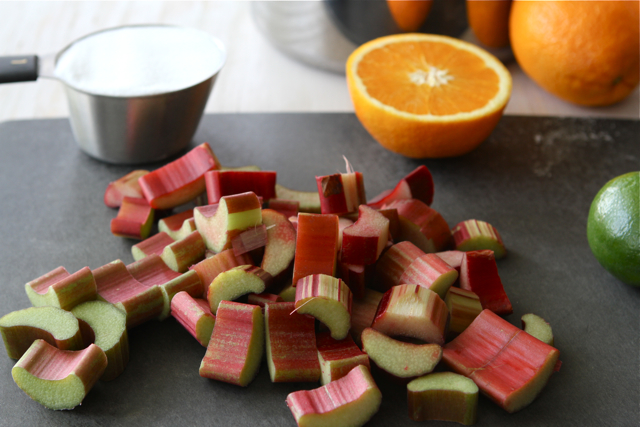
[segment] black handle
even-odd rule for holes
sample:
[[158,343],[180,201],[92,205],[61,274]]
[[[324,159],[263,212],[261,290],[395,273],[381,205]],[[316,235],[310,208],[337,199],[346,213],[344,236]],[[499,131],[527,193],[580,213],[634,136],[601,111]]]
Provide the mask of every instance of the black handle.
[[23,56],[8,56],[0,57],[0,83],[24,82],[37,80],[38,76],[38,57],[35,55],[25,55]]

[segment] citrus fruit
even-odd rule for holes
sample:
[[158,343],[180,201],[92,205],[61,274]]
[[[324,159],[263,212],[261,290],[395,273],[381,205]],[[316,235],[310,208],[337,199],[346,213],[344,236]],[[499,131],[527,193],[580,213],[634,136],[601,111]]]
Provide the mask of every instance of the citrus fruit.
[[509,45],[509,29],[508,27],[511,4],[511,0],[497,0],[489,1],[467,0],[466,3],[467,17],[469,25],[480,42],[488,47],[497,48],[505,47]]
[[466,42],[445,36],[411,33],[378,38],[362,45],[353,52],[348,59],[346,67],[347,82],[356,115],[367,131],[384,147],[394,152],[413,158],[432,158],[456,156],[469,152],[487,138],[499,121],[511,93],[511,76],[499,60],[484,50]]
[[591,205],[588,217],[587,230],[587,236],[590,247],[593,253],[602,266],[613,275],[625,283],[635,286],[640,286],[640,172],[631,172],[615,178],[605,184],[595,197]]
[[517,62],[528,76],[544,89],[564,100],[581,105],[590,106],[608,105],[624,99],[638,84],[640,78],[639,1],[529,1],[513,0],[510,17],[510,41]]
[[386,3],[393,19],[400,29],[407,32],[413,32],[418,30],[426,20],[432,5],[432,0],[424,0],[420,1],[410,0],[387,0]]

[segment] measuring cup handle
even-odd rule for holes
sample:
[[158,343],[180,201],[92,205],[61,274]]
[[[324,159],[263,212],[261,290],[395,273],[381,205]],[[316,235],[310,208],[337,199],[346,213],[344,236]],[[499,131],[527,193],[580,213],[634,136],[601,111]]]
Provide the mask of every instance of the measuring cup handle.
[[0,83],[24,82],[37,80],[38,76],[38,56],[34,55],[26,55],[22,56],[0,56]]

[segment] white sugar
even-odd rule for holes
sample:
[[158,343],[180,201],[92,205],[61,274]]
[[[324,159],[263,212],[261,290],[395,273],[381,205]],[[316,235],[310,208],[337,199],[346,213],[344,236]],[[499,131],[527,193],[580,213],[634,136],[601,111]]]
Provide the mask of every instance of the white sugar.
[[80,40],[74,43],[60,55],[55,68],[55,75],[71,87],[94,94],[125,97],[153,95],[184,89],[204,81],[219,71],[225,60],[225,49],[218,40],[204,32],[192,29],[168,26],[132,26],[105,31]]

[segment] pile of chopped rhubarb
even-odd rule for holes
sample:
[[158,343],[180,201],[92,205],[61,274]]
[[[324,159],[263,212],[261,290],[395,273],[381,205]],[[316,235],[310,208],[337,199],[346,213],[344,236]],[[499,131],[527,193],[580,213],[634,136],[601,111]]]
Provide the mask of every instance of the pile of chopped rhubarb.
[[93,270],[86,267],[72,274],[61,266],[27,283],[24,288],[33,306],[0,317],[0,328],[8,357],[18,360],[11,372],[16,384],[33,399],[50,409],[71,409],[80,404],[97,380],[114,381],[125,372],[129,356],[128,330],[147,321],[173,318],[206,349],[198,371],[202,378],[250,387],[265,357],[272,382],[318,383],[318,388],[303,387],[285,400],[298,426],[361,426],[377,414],[384,393],[379,388],[386,378],[406,385],[408,418],[415,420],[448,420],[468,425],[476,423],[479,392],[510,413],[532,404],[560,364],[550,325],[534,313],[523,316],[523,330],[504,320],[514,309],[499,275],[497,260],[507,255],[498,229],[486,222],[470,218],[451,228],[441,214],[431,207],[435,188],[429,168],[420,165],[392,188],[369,200],[365,194],[365,176],[347,163],[347,172],[315,177],[318,192],[295,191],[276,183],[276,171],[262,171],[259,167],[224,168],[206,142],[180,158],[153,171],[136,170],[109,184],[104,195],[105,206],[119,209],[110,226],[112,235],[139,240],[132,245],[132,264],[115,259]]

